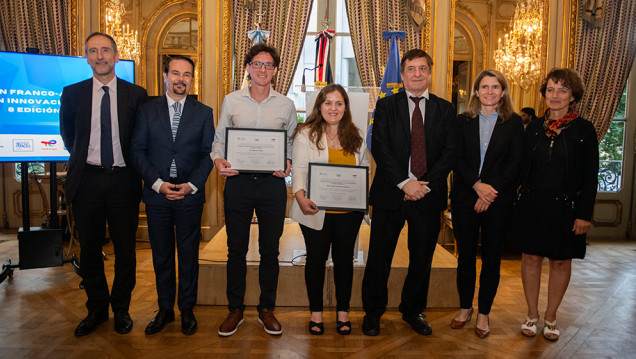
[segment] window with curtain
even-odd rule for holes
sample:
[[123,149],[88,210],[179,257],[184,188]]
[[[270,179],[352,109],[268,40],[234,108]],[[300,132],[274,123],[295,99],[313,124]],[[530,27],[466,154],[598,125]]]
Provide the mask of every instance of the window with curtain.
[[308,25],[307,32],[298,65],[289,90],[287,96],[293,100],[298,111],[299,121],[303,122],[306,115],[311,109],[306,109],[305,102],[305,93],[301,91],[302,78],[304,71],[306,87],[308,91],[314,90],[314,71],[316,52],[316,44],[315,39],[318,32],[324,29],[323,23],[327,9],[329,10],[329,30],[335,30],[335,34],[330,43],[330,61],[334,82],[343,86],[361,86],[361,83],[355,59],[344,0],[314,0]]
[[603,192],[610,192],[614,193],[620,191],[622,187],[623,169],[623,156],[625,137],[627,100],[628,98],[628,86],[626,85],[615,113],[612,121],[607,132],[599,145],[599,160],[598,191]]

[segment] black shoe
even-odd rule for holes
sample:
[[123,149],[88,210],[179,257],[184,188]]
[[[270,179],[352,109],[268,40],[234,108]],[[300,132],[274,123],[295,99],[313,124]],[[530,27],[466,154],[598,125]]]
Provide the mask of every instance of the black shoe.
[[158,313],[148,325],[145,330],[145,335],[149,335],[157,333],[164,329],[167,324],[174,321],[174,311],[172,310],[159,309]]
[[86,318],[81,321],[75,330],[74,335],[77,337],[85,336],[95,331],[99,325],[107,321],[108,319],[108,310],[100,312],[89,312]]
[[[349,321],[344,322],[340,321],[337,321],[337,333],[341,335],[347,335],[351,334],[351,322]],[[343,329],[344,327],[348,327],[348,329]]]
[[127,334],[132,330],[133,326],[133,322],[127,310],[118,310],[115,312],[114,319],[115,322],[114,327],[115,331],[120,334]]
[[403,314],[402,319],[406,322],[412,327],[414,331],[421,335],[432,335],[432,329],[428,322],[425,320],[425,316],[421,314],[414,315],[412,314]]
[[188,308],[190,309],[185,309],[181,311],[181,331],[186,335],[190,335],[194,334],[197,330],[197,322],[193,312],[192,308]]
[[380,332],[380,318],[369,314],[368,314],[364,316],[362,328],[363,334],[367,335],[368,336],[377,336]]
[[[309,321],[309,330],[310,334],[315,335],[323,335],[324,333],[324,326],[323,322],[318,323],[318,322]],[[318,329],[319,330],[314,330],[314,329]]]

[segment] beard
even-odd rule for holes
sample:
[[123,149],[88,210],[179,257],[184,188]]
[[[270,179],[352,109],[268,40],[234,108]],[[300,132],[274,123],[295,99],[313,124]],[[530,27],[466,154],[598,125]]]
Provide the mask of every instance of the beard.
[[[177,82],[179,83],[174,83],[172,86],[172,92],[178,95],[183,95],[185,94],[187,90],[187,86],[182,82]],[[177,87],[180,85],[184,87],[181,88]]]

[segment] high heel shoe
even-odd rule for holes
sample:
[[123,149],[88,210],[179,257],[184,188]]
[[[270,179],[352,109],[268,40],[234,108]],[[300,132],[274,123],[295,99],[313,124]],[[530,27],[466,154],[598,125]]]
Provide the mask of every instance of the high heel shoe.
[[[343,335],[349,335],[351,332],[351,322],[349,321],[344,322],[340,321],[337,321],[337,330],[338,334]],[[343,327],[348,327],[348,329],[343,329]]]
[[464,327],[467,322],[471,320],[474,310],[475,309],[471,308],[467,317],[466,320],[462,321],[454,319],[451,321],[450,326],[453,329],[460,329]]
[[[480,338],[483,339],[490,335],[490,328],[484,330],[479,328],[476,325],[474,329],[476,335]],[[489,318],[487,318],[488,328],[489,326]]]
[[[324,332],[324,326],[323,322],[318,323],[316,322],[310,321],[309,324],[309,332],[313,335],[322,335]],[[319,331],[314,330],[315,328],[319,329]]]

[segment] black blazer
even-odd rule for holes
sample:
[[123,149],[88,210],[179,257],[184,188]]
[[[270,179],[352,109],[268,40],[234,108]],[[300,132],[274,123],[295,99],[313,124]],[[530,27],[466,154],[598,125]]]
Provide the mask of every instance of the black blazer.
[[[410,118],[406,92],[401,92],[378,100],[376,107],[372,133],[372,154],[377,166],[376,173],[370,191],[370,204],[375,207],[392,210],[399,208],[404,202],[404,192],[398,188],[398,184],[408,178],[409,161],[411,150]],[[430,93],[430,98],[426,101],[425,120],[426,142],[427,172],[420,180],[429,181],[430,193],[415,203],[419,208],[440,211],[447,207],[447,177],[452,167],[456,157],[456,113],[452,104]]]
[[170,178],[170,166],[174,157],[177,167],[177,175],[181,182],[185,183],[190,182],[197,187],[197,192],[187,196],[182,200],[187,204],[196,204],[205,202],[205,184],[213,166],[210,155],[214,134],[213,109],[187,96],[175,140],[173,142],[171,124],[166,94],[150,101],[142,105],[139,110],[133,138],[133,159],[137,170],[144,180],[143,199],[146,204],[160,204],[168,201],[165,196],[154,191],[151,187],[159,178],[167,182]]
[[[61,97],[60,118],[60,130],[65,146],[70,153],[67,169],[67,175],[65,183],[66,199],[71,204],[78,189],[86,162],[90,137],[91,124],[93,78],[63,88]],[[119,133],[122,152],[127,167],[132,167],[131,145],[132,135],[134,128],[137,108],[147,99],[146,89],[121,79],[117,78],[117,109],[119,128]],[[135,188],[139,188],[135,198],[138,202],[141,198],[141,180],[134,170],[129,172],[132,180],[136,184]]]
[[[560,134],[564,140],[568,178],[567,179],[567,194],[573,201],[575,218],[591,221],[597,192],[599,163],[598,141],[594,125],[585,119],[578,117],[565,127]],[[546,117],[542,117],[537,120],[531,122],[525,130],[525,142],[522,166],[519,182],[523,188],[531,170],[531,160],[537,143],[545,133],[543,126]]]
[[453,170],[453,178],[451,196],[453,203],[474,205],[478,197],[472,186],[479,180],[484,183],[489,184],[499,192],[495,202],[491,205],[511,205],[516,193],[515,182],[519,172],[523,149],[523,124],[520,116],[513,114],[506,122],[500,116],[497,120],[485,156],[480,177],[479,168],[481,159],[480,152],[479,116],[472,118],[464,114],[458,115],[458,157]]

